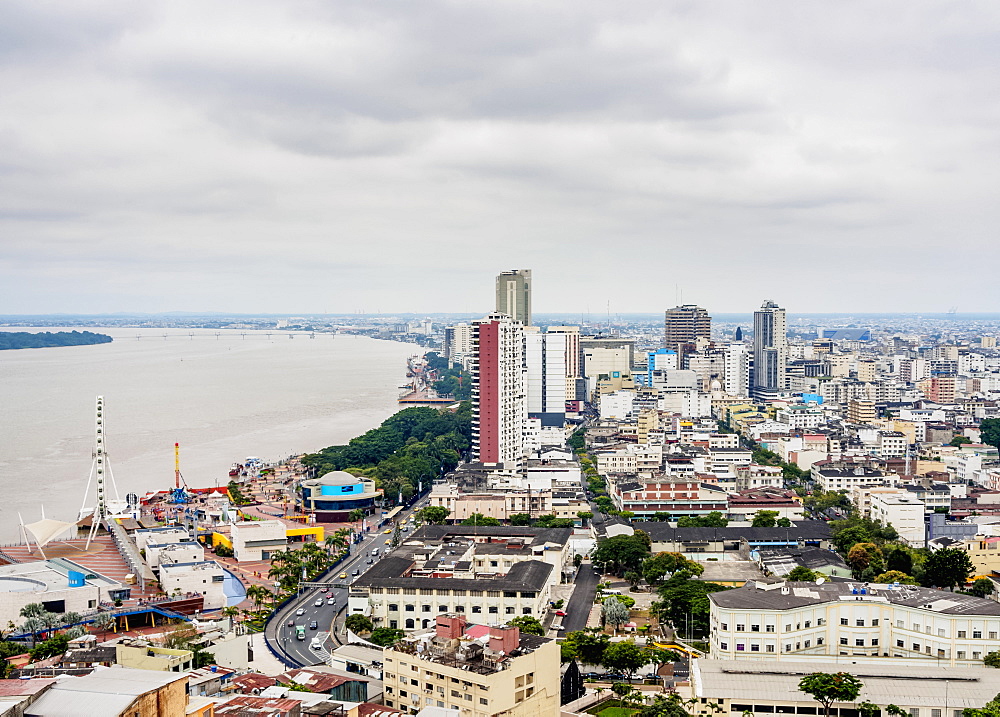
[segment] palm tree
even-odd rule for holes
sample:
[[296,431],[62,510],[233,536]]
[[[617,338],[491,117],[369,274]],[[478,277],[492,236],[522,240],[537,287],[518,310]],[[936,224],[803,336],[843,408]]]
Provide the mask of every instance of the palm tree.
[[22,625],[22,629],[30,633],[32,638],[32,647],[36,646],[37,638],[37,634],[45,629],[45,626],[40,617],[30,617],[26,619]]
[[272,593],[261,585],[252,585],[247,588],[247,597],[252,600],[256,608],[259,610],[261,605],[271,597]]
[[352,523],[362,521],[365,515],[365,511],[361,509],[355,509],[349,512],[349,519]]
[[94,625],[104,633],[104,638],[111,628],[116,625],[117,618],[112,612],[102,612],[97,615],[94,620]]
[[332,557],[333,548],[339,545],[339,540],[335,535],[329,534],[324,539],[324,544],[326,545],[328,554]]

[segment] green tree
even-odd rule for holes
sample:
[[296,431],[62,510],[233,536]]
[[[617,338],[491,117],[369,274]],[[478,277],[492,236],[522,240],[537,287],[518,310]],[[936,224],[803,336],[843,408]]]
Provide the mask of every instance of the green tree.
[[624,578],[632,587],[634,590],[642,580],[642,576],[639,572],[633,571],[629,571],[625,573]]
[[954,548],[945,548],[933,552],[928,556],[924,564],[921,581],[923,585],[952,589],[958,586],[964,585],[970,575],[974,573],[974,568],[968,555],[965,551]]
[[612,595],[603,600],[601,613],[605,624],[609,625],[616,631],[621,626],[629,622],[630,618],[629,610],[617,596]]
[[950,446],[958,447],[967,444],[971,444],[971,439],[965,436],[955,436],[949,443]]
[[657,589],[660,599],[651,605],[652,611],[657,615],[661,622],[670,621],[678,632],[690,632],[693,636],[708,634],[709,626],[710,602],[708,597],[709,593],[733,589],[716,583],[689,579],[686,573],[682,571],[673,576]]
[[790,519],[786,517],[780,517],[776,522],[776,527],[791,527],[792,523]]
[[386,648],[394,644],[406,634],[403,630],[391,628],[377,628],[373,630],[368,638],[368,641]]
[[915,585],[917,581],[909,575],[900,571],[890,570],[875,576],[872,580],[872,582],[879,583],[893,583],[898,582],[901,584]]
[[614,672],[619,672],[624,674],[630,679],[635,672],[650,662],[650,657],[647,651],[630,640],[610,643],[604,651],[601,664],[606,668]]
[[685,709],[682,698],[676,693],[671,693],[665,696],[661,695],[657,695],[651,704],[644,706],[638,713],[638,717],[689,717],[690,713]]
[[593,517],[593,512],[589,511],[577,511],[577,517],[580,518],[583,526],[586,526]]
[[813,582],[818,579],[819,574],[803,566],[797,566],[785,576],[785,579],[789,581],[806,582]]
[[418,512],[421,520],[430,524],[444,524],[450,513],[449,509],[442,506],[427,506]]
[[531,516],[526,513],[517,513],[509,515],[509,521],[512,526],[529,526],[531,523]]
[[1000,651],[995,651],[993,652],[987,653],[983,659],[985,666],[995,668],[1000,668]]
[[593,555],[593,562],[604,565],[606,570],[617,575],[627,571],[640,569],[644,559],[648,556],[649,550],[645,541],[636,535],[619,535],[608,538],[601,542]]
[[480,514],[481,513],[474,513],[459,523],[464,526],[499,526],[500,522],[498,519]]
[[996,418],[986,418],[981,421],[979,428],[981,432],[981,442],[990,445],[1000,448],[1000,419]]
[[[727,527],[730,521],[724,517],[720,511],[713,511],[708,514],[703,516],[686,516],[680,517],[677,521],[677,527]],[[669,517],[669,513],[664,515]]]
[[775,527],[776,522],[779,512],[770,510],[758,510],[754,515],[751,522],[751,527]]
[[373,623],[369,618],[361,614],[355,613],[346,617],[345,622],[345,627],[356,634],[369,633],[373,631]]
[[508,621],[509,624],[518,627],[520,632],[538,636],[545,636],[545,629],[537,618],[529,615],[521,615]]
[[883,572],[885,567],[885,563],[883,555],[880,549],[874,543],[857,543],[851,547],[847,557],[847,562],[856,577],[860,578],[867,569],[876,574]]
[[604,653],[610,643],[609,635],[585,630],[569,632],[562,646],[568,646],[573,656],[581,662],[590,665],[602,665]]
[[970,587],[968,591],[969,593],[978,597],[984,598],[995,592],[995,586],[991,579],[985,577],[976,579]]
[[817,672],[804,676],[799,683],[799,690],[808,694],[823,706],[825,716],[829,717],[831,707],[834,702],[854,702],[860,694],[862,683],[858,678],[846,672],[830,673]]
[[689,560],[679,553],[662,552],[648,558],[642,563],[641,573],[648,584],[653,585],[660,583],[668,574],[672,576],[678,572],[682,572],[689,576],[698,576],[704,571],[704,567],[696,562]]

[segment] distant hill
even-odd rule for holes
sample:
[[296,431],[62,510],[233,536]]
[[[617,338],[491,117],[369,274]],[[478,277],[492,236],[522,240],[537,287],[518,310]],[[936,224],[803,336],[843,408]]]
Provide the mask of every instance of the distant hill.
[[80,332],[75,330],[70,332],[43,332],[39,333],[19,332],[0,332],[0,350],[4,350],[85,345],[108,343],[112,341],[112,336],[86,331]]

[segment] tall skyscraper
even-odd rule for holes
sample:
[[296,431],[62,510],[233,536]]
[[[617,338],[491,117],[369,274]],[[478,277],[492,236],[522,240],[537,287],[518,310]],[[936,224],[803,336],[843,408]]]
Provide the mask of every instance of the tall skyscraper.
[[785,310],[772,301],[768,300],[754,314],[753,362],[753,393],[755,397],[764,397],[782,392],[786,387],[787,342],[786,331],[786,315]]
[[566,400],[568,401],[585,398],[585,389],[578,397],[578,387],[583,378],[580,339],[580,331],[578,326],[550,326],[546,329],[548,334],[561,334],[565,336],[566,346],[565,352],[566,358],[565,370],[566,384]]
[[525,330],[526,395],[528,417],[540,419],[542,427],[551,426],[563,427],[565,423],[567,392],[567,382],[566,378],[568,340],[569,334],[554,332],[543,333],[532,327]]
[[519,269],[502,272],[498,276],[496,282],[496,312],[505,314],[525,326],[530,326],[532,321],[531,310],[531,270]]
[[676,352],[678,357],[678,368],[684,368],[684,355],[696,350],[696,342],[698,338],[711,339],[711,318],[706,309],[693,305],[681,305],[665,311],[665,348]]
[[472,439],[474,459],[484,463],[501,463],[512,469],[519,469],[523,456],[525,422],[527,417],[525,394],[524,331],[522,325],[503,313],[496,313],[473,323],[473,335],[472,396],[473,400]]

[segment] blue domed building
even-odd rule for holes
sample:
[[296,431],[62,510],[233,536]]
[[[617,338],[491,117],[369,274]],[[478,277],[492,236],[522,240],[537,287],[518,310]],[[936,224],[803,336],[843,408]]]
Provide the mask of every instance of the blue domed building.
[[374,480],[366,477],[358,477],[344,471],[332,471],[318,478],[302,480],[300,484],[303,507],[306,513],[314,514],[316,521],[329,523],[348,522],[350,512],[357,509],[364,510],[367,515],[373,512],[376,502],[381,496],[382,492],[376,488]]

